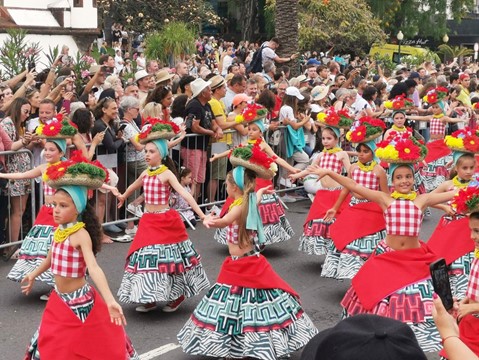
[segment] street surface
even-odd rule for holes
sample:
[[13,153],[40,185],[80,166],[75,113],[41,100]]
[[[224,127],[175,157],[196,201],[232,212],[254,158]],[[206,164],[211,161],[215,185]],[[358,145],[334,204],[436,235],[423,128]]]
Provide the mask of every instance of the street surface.
[[[340,309],[339,303],[350,283],[349,281],[341,282],[320,277],[321,265],[324,260],[323,256],[310,256],[298,251],[298,239],[302,232],[302,225],[311,204],[308,199],[288,205],[287,216],[296,234],[290,241],[267,247],[264,253],[275,269],[300,295],[305,312],[309,315],[319,330],[333,326],[339,321]],[[30,296],[22,296],[19,284],[7,280],[6,276],[14,263],[13,259],[8,262],[0,262],[0,329],[0,353],[3,360],[21,360],[26,347],[39,324],[45,304],[39,297],[49,289],[44,285],[37,282]],[[136,349],[143,360],[158,359],[178,360],[193,359],[208,359],[204,357],[195,357],[184,354],[178,346],[176,335],[206,291],[199,296],[189,299],[174,313],[164,313],[158,310],[147,313],[139,313],[135,311],[135,305],[122,305],[128,324],[126,329]],[[213,240],[213,230],[207,229],[200,224],[195,231],[189,231],[190,236],[202,258],[203,266],[212,284],[214,283],[224,258],[228,255],[227,248]],[[98,256],[98,261],[107,276],[112,292],[116,294],[122,277],[124,260],[129,244],[115,243],[110,245],[106,244]],[[432,216],[425,219],[421,233],[421,239],[428,239],[441,215],[438,211],[432,209]],[[298,360],[300,356],[300,351],[292,355],[291,359]],[[429,354],[428,359],[440,359],[436,354]]]

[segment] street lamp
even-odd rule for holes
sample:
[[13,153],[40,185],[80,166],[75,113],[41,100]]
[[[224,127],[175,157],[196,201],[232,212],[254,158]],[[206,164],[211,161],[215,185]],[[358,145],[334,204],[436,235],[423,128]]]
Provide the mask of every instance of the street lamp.
[[[449,38],[447,34],[447,32],[443,37],[442,39],[445,44],[447,44],[449,40]],[[444,64],[446,64],[446,52],[444,52]]]
[[401,64],[401,42],[404,38],[404,35],[401,30],[400,30],[397,35],[398,43],[398,63]]
[[478,56],[479,47],[479,43],[476,42],[474,45],[474,62],[477,62]]

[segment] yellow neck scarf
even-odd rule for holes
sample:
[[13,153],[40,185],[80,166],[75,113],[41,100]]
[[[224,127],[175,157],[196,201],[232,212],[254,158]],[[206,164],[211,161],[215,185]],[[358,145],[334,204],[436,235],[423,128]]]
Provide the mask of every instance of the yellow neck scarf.
[[474,251],[474,255],[476,259],[477,257],[479,260],[479,249],[475,249]]
[[439,119],[445,116],[443,113],[441,113],[437,115],[433,115],[433,118]]
[[338,147],[333,147],[335,148],[328,149],[324,148],[322,152],[330,154],[334,154],[338,152],[342,151],[342,148]]
[[395,131],[399,132],[403,132],[407,131],[407,128],[404,126],[401,128],[393,124],[391,128],[392,129]]
[[237,199],[229,206],[228,211],[231,211],[231,209],[242,204],[243,202],[243,197],[241,197]]
[[377,164],[377,162],[373,160],[369,163],[369,165],[361,163],[362,162],[358,161],[357,164],[361,171],[365,172],[369,172],[372,171]]
[[63,230],[60,226],[55,230],[53,239],[55,243],[61,243],[65,241],[70,235],[85,227],[85,223],[83,222],[78,222],[73,225],[64,229]]
[[392,198],[397,199],[411,200],[412,201],[416,199],[417,195],[418,194],[414,191],[413,191],[408,194],[403,194],[396,191],[394,191],[391,195]]
[[462,180],[456,175],[452,180],[454,187],[456,187],[458,189],[462,189],[467,187],[470,182],[470,180],[468,181]]
[[151,170],[151,168],[148,168],[147,171],[147,175],[149,176],[153,176],[158,175],[169,169],[165,165],[161,165],[160,167],[154,170]]

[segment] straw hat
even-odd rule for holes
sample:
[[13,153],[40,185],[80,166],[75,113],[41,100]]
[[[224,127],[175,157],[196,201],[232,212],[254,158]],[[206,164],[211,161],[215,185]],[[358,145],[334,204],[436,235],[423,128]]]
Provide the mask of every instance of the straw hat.
[[156,72],[155,76],[155,80],[156,84],[172,79],[174,76],[174,74],[170,74],[166,69]]
[[144,126],[139,134],[137,134],[137,140],[139,143],[144,145],[150,141],[160,139],[170,139],[177,135],[180,131],[180,129],[175,123],[154,118],[149,117],[144,121],[148,124]]
[[322,84],[321,85],[315,86],[311,91],[311,96],[313,101],[317,101],[321,100],[327,96],[329,92],[329,86]]
[[211,85],[211,81],[206,81],[200,78],[198,78],[189,84],[192,92],[192,98],[194,98],[198,96],[204,89]]
[[278,169],[274,159],[270,157],[260,149],[259,145],[253,144],[255,145],[241,146],[234,149],[231,153],[229,159],[233,166],[242,166],[255,172],[258,177],[265,179],[272,179],[275,175]]
[[225,79],[220,75],[216,75],[210,79],[211,83],[211,89],[214,90],[220,87],[225,84]]
[[135,82],[137,82],[142,79],[146,77],[151,76],[146,70],[140,70],[135,73]]

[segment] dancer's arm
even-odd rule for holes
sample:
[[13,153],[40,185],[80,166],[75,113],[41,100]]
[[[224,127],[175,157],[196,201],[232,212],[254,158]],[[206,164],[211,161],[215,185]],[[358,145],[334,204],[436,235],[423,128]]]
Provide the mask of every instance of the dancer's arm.
[[0,178],[7,179],[15,180],[30,179],[38,177],[42,175],[42,173],[46,167],[46,164],[42,164],[33,169],[27,171],[22,173],[0,173]]
[[242,207],[240,206],[234,206],[226,215],[221,218],[217,217],[213,217],[216,215],[211,214],[207,215],[203,220],[203,224],[208,228],[212,227],[217,228],[223,228],[231,224],[239,219],[241,215]]
[[43,273],[49,269],[51,265],[51,250],[49,250],[47,256],[35,270],[29,273],[22,279],[21,283],[26,285],[22,285],[21,290],[25,295],[29,294],[34,284],[35,280],[35,278]]
[[299,170],[290,165],[287,161],[277,156],[269,145],[264,141],[261,144],[262,150],[267,154],[274,159],[275,163],[282,167],[291,173],[295,173],[299,172]]
[[205,215],[191,194],[185,190],[183,186],[179,182],[177,178],[171,171],[167,170],[165,173],[166,179],[172,188],[181,196],[186,200],[193,210],[200,218],[202,221],[205,217]]
[[128,197],[137,190],[141,188],[144,175],[145,177],[146,175],[146,170],[140,174],[140,175],[126,190],[124,193],[117,196],[118,200],[118,208],[121,208]]

